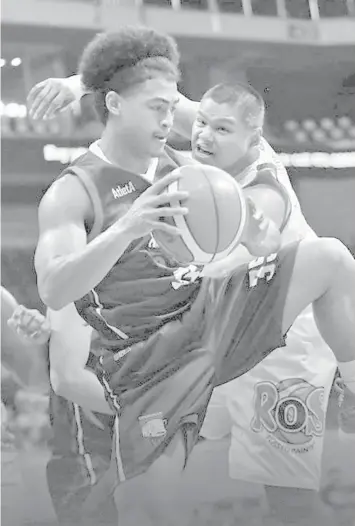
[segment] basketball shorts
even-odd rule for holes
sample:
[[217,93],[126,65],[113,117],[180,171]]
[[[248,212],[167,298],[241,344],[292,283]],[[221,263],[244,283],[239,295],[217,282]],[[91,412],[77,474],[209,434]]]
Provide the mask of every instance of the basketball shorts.
[[[92,421],[82,408],[52,393],[51,398],[51,419],[53,434],[51,442],[52,457],[47,464],[47,484],[54,508],[59,521],[69,526],[75,526],[82,523],[86,526],[90,524],[106,526],[117,525],[117,514],[113,499],[109,496],[103,500],[102,506],[90,514],[89,518],[85,517],[84,506],[86,500],[90,495],[94,487],[100,482],[110,465],[112,446],[112,427],[115,419],[98,413],[94,415],[99,422]],[[98,422],[102,427],[98,427]]]
[[[100,526],[117,526],[118,517],[114,501],[112,496],[108,495],[106,500],[102,504],[90,517],[90,521],[85,517],[84,508],[84,504],[89,497],[93,487],[93,482],[88,473],[85,458],[81,455],[73,455],[71,456],[55,456],[50,459],[47,465],[47,482],[53,505],[57,516],[60,523],[70,526],[78,525],[82,523],[86,525],[91,523]],[[92,467],[96,474],[95,484],[99,483],[102,477],[106,472],[110,464],[110,457],[105,457],[98,455],[91,455]]]
[[186,458],[197,440],[211,395],[214,388],[244,374],[267,356],[274,349],[284,346],[285,342],[282,326],[283,311],[299,243],[295,243],[266,258],[260,258],[238,268],[234,274],[222,282],[203,280],[200,291],[190,310],[179,319],[169,323],[145,341],[117,353],[103,352],[96,372],[105,390],[107,401],[118,416],[114,444],[118,478],[118,483],[145,472],[166,449],[179,429],[185,438]]

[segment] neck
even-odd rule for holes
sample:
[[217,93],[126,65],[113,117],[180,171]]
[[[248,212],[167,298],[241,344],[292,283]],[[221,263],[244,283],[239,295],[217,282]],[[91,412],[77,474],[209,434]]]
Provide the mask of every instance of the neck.
[[99,145],[102,151],[109,161],[123,169],[138,174],[145,173],[148,169],[152,158],[144,154],[139,154],[134,148],[134,144],[127,144],[127,142],[122,134],[115,132],[107,125],[99,141]]

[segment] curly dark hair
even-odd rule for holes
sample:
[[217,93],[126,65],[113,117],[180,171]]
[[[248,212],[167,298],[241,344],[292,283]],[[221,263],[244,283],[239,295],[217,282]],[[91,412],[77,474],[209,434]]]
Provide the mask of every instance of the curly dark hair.
[[107,92],[112,90],[121,93],[142,82],[151,78],[154,72],[161,72],[178,80],[179,76],[178,64],[180,58],[176,43],[173,38],[146,27],[126,26],[115,32],[103,33],[99,34],[87,45],[80,60],[79,69],[84,86],[95,94],[95,106],[101,120],[105,123],[109,114],[104,100]]

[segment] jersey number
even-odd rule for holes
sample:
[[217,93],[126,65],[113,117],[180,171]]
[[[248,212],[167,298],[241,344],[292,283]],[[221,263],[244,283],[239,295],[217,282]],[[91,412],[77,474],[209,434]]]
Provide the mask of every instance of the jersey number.
[[272,279],[275,273],[276,268],[276,264],[274,262],[278,254],[274,253],[266,257],[260,257],[250,262],[248,266],[249,286],[251,288],[255,287],[260,279],[264,279],[268,282]]

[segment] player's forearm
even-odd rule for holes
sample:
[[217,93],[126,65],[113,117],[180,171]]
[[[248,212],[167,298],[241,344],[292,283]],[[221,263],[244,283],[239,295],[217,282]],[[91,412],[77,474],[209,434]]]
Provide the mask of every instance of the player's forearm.
[[38,268],[39,284],[39,291],[42,299],[47,306],[54,310],[59,310],[81,298],[98,285],[105,277],[124,253],[133,239],[119,223],[116,223],[92,241],[80,252],[56,258],[46,270],[46,274],[42,277]]
[[89,92],[85,87],[82,82],[81,77],[81,75],[73,75],[73,76],[66,78],[65,81],[66,84],[70,89],[75,97],[75,100],[79,101],[85,94],[89,93]]
[[68,374],[59,374],[51,369],[51,383],[54,391],[59,395],[79,405],[79,406],[92,411],[107,414],[114,414],[106,401],[103,387],[94,373],[87,369],[76,368],[71,370]]

